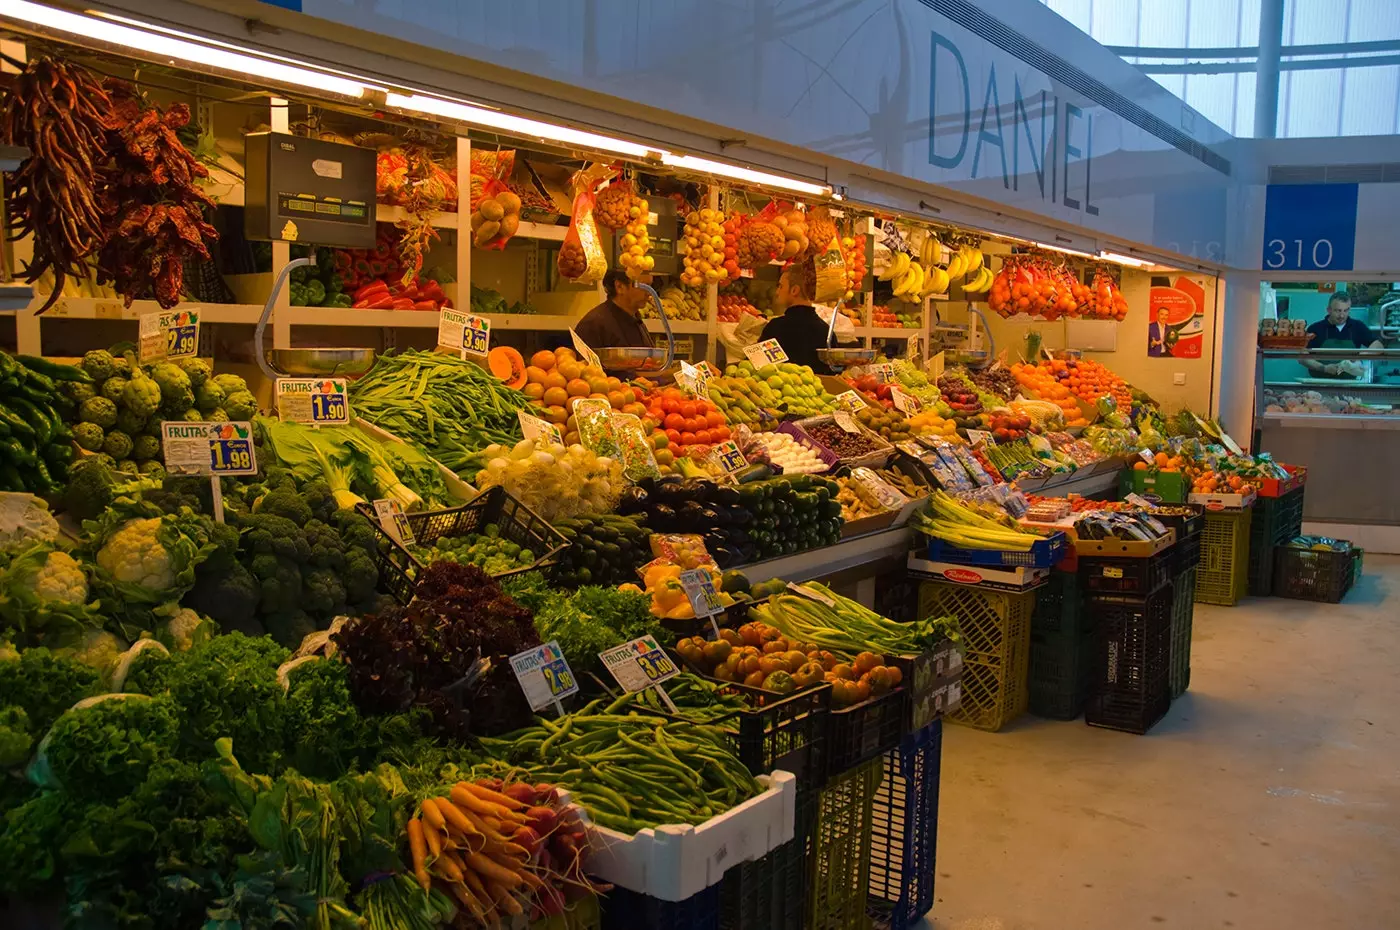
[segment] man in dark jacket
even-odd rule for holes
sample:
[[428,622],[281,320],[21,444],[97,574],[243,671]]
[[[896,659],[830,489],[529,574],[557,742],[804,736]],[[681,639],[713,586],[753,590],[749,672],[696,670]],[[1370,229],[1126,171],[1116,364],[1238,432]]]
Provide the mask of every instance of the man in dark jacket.
[[774,308],[781,311],[781,315],[769,321],[762,330],[760,340],[777,339],[791,362],[809,367],[818,375],[830,375],[834,373],[817,355],[817,350],[827,347],[828,323],[822,320],[812,305],[815,292],[815,268],[812,259],[791,264],[782,272],[774,299]]
[[653,345],[652,337],[640,315],[642,309],[651,298],[647,292],[633,285],[623,270],[609,270],[602,281],[609,298],[588,312],[575,327],[577,334],[593,350],[611,347],[649,347]]

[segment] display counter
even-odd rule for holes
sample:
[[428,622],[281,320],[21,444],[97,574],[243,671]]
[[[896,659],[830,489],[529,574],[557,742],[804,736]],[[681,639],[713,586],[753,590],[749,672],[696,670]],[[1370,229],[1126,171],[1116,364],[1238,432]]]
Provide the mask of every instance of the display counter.
[[[1278,461],[1307,467],[1310,477],[1304,518],[1312,524],[1400,526],[1400,499],[1388,492],[1396,461],[1400,461],[1400,379],[1391,374],[1400,366],[1400,350],[1265,350],[1257,353],[1254,431],[1256,451],[1269,453]],[[1314,377],[1303,364],[1304,360],[1335,366],[1347,363],[1359,377],[1348,379]],[[1297,372],[1291,380],[1285,380],[1288,371]]]

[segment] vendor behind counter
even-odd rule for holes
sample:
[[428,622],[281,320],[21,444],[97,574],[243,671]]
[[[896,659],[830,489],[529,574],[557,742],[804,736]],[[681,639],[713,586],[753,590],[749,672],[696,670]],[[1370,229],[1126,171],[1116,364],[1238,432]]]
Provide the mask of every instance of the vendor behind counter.
[[576,325],[575,330],[581,339],[592,349],[642,347],[653,347],[653,339],[641,315],[642,308],[651,300],[650,295],[632,282],[624,271],[613,269],[605,274],[603,282],[608,299],[591,310]]
[[[1307,345],[1309,349],[1337,349],[1382,348],[1383,344],[1375,333],[1359,321],[1350,318],[1351,300],[1347,293],[1335,293],[1329,300],[1325,318],[1308,327],[1309,341]],[[1347,369],[1357,366],[1354,361],[1329,362],[1319,359],[1304,358],[1300,361],[1313,377],[1353,377],[1355,372]]]

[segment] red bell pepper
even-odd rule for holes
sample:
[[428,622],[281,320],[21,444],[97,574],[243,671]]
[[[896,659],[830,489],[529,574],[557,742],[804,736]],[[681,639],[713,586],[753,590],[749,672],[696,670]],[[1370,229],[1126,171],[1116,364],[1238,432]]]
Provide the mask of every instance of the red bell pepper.
[[413,310],[437,312],[439,308],[438,303],[433,300],[420,300],[414,303]]
[[373,280],[356,290],[353,294],[353,299],[357,302],[368,299],[372,299],[372,296],[380,292],[387,294],[389,289],[387,284],[382,280]]
[[404,298],[395,298],[391,300],[390,309],[397,310],[410,310],[414,309],[414,301]]

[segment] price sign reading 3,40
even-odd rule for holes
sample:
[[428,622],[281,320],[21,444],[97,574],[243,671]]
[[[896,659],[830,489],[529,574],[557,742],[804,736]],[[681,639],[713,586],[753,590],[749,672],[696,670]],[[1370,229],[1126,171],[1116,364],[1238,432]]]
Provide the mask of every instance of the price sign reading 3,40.
[[628,692],[640,691],[660,683],[679,674],[679,670],[669,656],[659,645],[653,636],[648,635],[599,653],[600,659],[621,686]]

